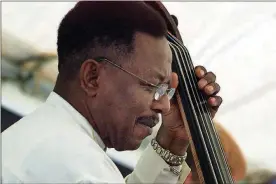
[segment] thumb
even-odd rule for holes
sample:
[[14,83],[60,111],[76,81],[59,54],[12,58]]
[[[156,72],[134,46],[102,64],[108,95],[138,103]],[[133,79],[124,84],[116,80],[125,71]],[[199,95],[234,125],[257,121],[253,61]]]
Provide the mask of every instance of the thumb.
[[177,74],[173,72],[171,76],[171,85],[170,83],[171,87],[171,88],[175,88],[176,89],[178,85],[178,83],[179,83]]

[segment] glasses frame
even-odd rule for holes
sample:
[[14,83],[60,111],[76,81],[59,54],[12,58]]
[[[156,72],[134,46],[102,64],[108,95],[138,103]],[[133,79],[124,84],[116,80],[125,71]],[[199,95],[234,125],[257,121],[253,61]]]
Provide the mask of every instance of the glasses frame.
[[98,57],[94,59],[99,62],[103,62],[104,61],[112,65],[128,74],[134,77],[144,83],[150,86],[151,87],[155,88],[156,90],[154,94],[154,99],[156,100],[160,100],[161,97],[166,94],[168,96],[169,100],[174,96],[176,89],[174,88],[168,88],[169,86],[168,84],[164,84],[156,85],[143,79],[135,74],[123,68],[117,64],[113,62],[106,58],[102,57]]

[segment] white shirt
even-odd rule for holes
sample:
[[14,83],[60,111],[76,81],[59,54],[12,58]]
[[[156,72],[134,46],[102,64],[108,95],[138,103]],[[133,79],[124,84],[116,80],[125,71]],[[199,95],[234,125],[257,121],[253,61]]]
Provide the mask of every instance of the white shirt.
[[139,160],[133,172],[124,179],[117,167],[104,151],[105,146],[103,142],[84,117],[79,113],[67,102],[54,92],[52,92],[44,104],[43,104],[31,114],[23,118],[2,133],[2,182],[7,183],[103,183],[183,183],[190,171],[190,169],[184,161],[182,167],[182,173],[180,178],[169,171],[169,165],[154,151],[150,144],[146,149]]

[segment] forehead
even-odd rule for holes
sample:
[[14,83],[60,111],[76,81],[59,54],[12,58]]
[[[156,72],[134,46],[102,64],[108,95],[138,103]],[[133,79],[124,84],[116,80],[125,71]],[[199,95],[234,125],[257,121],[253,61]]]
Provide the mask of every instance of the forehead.
[[144,33],[137,33],[135,37],[134,48],[135,49],[134,56],[134,61],[133,65],[136,65],[136,69],[139,74],[148,77],[161,78],[165,78],[170,77],[171,71],[172,55],[168,42],[166,38],[156,38]]

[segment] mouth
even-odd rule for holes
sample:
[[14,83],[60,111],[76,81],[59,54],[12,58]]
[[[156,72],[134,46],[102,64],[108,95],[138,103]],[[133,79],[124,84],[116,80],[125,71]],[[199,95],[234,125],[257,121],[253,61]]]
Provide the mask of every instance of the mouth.
[[148,128],[153,128],[159,121],[159,117],[157,116],[151,116],[149,117],[141,117],[137,118],[136,122],[145,126],[150,127]]

